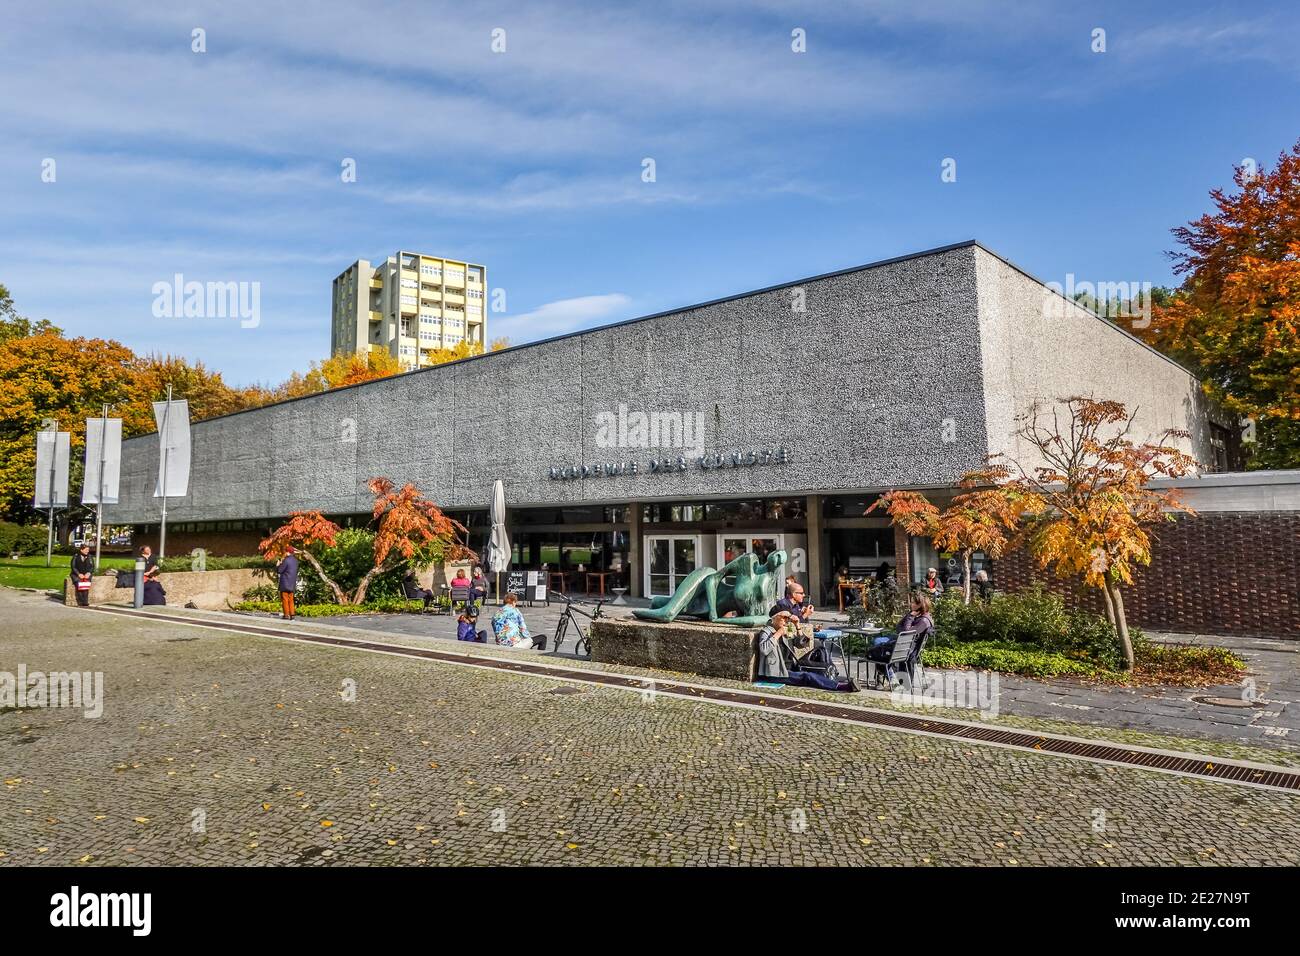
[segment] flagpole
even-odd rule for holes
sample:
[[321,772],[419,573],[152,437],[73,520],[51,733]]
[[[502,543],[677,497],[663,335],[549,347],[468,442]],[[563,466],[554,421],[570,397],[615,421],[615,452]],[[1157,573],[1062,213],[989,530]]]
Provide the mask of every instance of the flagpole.
[[57,466],[58,431],[56,423],[52,433],[51,461],[49,485],[49,498],[46,567],[51,567],[52,559],[53,531],[53,519],[55,507],[55,490]]
[[97,506],[95,568],[97,573],[100,567],[102,532],[102,514],[104,491],[104,473],[106,465],[106,437],[108,404],[104,403],[102,407],[101,426],[101,442],[99,472],[99,484]]
[[162,453],[161,493],[162,503],[158,560],[160,564],[165,556],[165,544],[167,501],[166,487],[167,483],[167,466],[168,456],[167,435],[170,407],[172,399],[172,386],[168,383],[166,393],[167,397],[162,425],[160,432],[160,445]]

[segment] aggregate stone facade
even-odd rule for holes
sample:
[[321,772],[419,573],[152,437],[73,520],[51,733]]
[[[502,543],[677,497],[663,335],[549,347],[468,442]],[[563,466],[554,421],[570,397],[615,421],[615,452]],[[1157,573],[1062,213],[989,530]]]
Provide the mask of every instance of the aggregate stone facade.
[[[173,522],[271,518],[309,507],[332,514],[365,513],[372,502],[364,482],[376,474],[414,483],[446,508],[486,508],[494,479],[503,478],[510,506],[767,495],[951,485],[990,451],[1007,450],[1007,422],[1034,399],[1092,391],[1140,406],[1152,422],[1198,429],[1202,410],[1187,398],[1196,386],[1187,372],[1082,309],[1062,323],[1036,320],[1044,287],[972,242],[593,330],[195,424],[190,488],[187,497],[168,500],[168,518]],[[691,414],[702,424],[702,449],[602,447],[598,414],[628,412]],[[152,497],[158,452],[155,435],[125,442],[121,503],[106,510],[106,520],[119,523],[157,522],[160,503]],[[774,452],[782,447],[786,463],[704,470],[693,462],[698,453]],[[637,461],[639,474],[553,480],[549,468]],[[681,456],[689,463],[685,471],[648,473],[649,459]]]

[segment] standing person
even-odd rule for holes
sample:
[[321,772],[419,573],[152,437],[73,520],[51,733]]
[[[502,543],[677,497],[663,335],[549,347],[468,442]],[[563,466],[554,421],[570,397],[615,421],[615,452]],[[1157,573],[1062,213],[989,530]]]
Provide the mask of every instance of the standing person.
[[78,605],[82,607],[88,607],[92,577],[95,569],[94,561],[89,552],[90,547],[88,543],[83,542],[78,548],[71,561],[71,577],[73,581]]
[[278,583],[282,607],[282,619],[289,621],[294,620],[295,610],[294,600],[297,584],[299,565],[294,546],[289,546],[287,552],[277,567],[278,573]]
[[975,573],[974,580],[980,600],[988,601],[991,598],[992,588],[990,577],[987,570],[982,567]]

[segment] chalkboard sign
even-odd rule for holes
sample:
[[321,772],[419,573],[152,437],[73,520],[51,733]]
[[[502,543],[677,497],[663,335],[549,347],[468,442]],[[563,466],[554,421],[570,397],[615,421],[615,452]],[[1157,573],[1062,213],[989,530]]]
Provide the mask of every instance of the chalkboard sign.
[[525,572],[521,570],[519,571],[508,571],[506,579],[506,592],[515,594],[519,598],[523,599],[526,595]]

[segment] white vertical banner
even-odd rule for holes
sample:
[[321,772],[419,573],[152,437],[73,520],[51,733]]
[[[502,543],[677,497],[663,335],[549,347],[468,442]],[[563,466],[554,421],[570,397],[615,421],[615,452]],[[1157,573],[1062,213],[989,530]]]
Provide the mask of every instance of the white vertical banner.
[[[97,418],[86,420],[86,441],[84,479],[81,499],[83,504],[118,504],[119,498],[122,429],[122,420],[118,418]],[[102,501],[100,496],[101,486],[103,493]]]
[[169,402],[152,402],[159,438],[159,472],[154,497],[176,497],[187,496],[190,471],[191,450],[188,402],[182,399]]
[[66,432],[43,431],[37,433],[37,446],[34,505],[36,509],[65,508],[68,504],[70,447],[70,435]]

